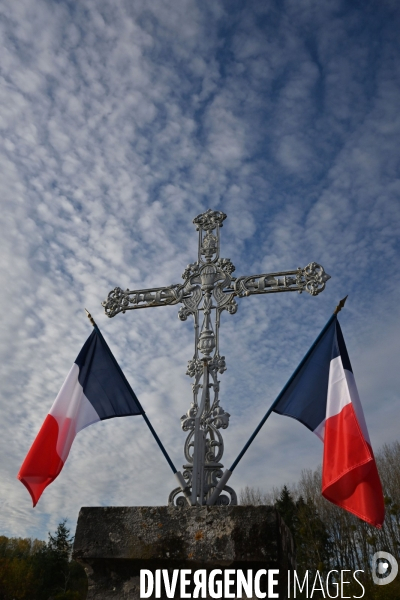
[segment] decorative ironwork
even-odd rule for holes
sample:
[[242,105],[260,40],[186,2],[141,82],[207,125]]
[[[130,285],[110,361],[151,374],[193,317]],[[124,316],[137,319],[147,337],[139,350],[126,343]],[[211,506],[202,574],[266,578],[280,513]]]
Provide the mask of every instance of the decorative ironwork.
[[[229,258],[220,258],[220,230],[226,217],[225,213],[208,209],[193,220],[199,233],[198,258],[195,263],[188,264],[182,275],[184,283],[165,287],[131,291],[116,288],[109,293],[107,300],[102,303],[108,317],[112,317],[121,312],[142,308],[178,304],[182,304],[177,316],[184,322],[191,314],[194,320],[195,339],[193,358],[189,361],[186,374],[194,380],[192,384],[193,398],[189,410],[181,418],[181,428],[188,433],[184,446],[184,454],[187,462],[184,466],[183,476],[191,491],[191,503],[204,505],[222,476],[223,439],[220,430],[228,428],[230,415],[221,407],[219,398],[220,384],[217,374],[223,374],[227,370],[225,356],[220,356],[219,335],[221,313],[225,310],[234,315],[238,307],[235,299],[257,294],[288,292],[307,292],[314,296],[324,291],[326,282],[330,277],[318,263],[313,262],[306,266],[295,270],[245,276],[237,278],[232,277],[235,267]],[[237,498],[233,489],[226,485],[218,500],[219,504],[237,504]],[[176,488],[170,494],[169,503],[179,505],[186,503],[181,488]]]

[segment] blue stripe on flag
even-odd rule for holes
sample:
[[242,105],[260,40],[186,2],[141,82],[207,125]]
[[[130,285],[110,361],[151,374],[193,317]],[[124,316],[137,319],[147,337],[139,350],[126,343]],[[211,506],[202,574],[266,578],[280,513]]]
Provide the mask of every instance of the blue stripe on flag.
[[138,399],[131,393],[116,367],[101,337],[93,330],[75,361],[80,370],[78,378],[86,398],[90,401],[101,420],[117,417],[142,414]]
[[273,409],[276,413],[289,416],[301,422],[313,432],[325,419],[330,363],[332,359],[339,355],[339,348],[336,343],[336,327],[337,319],[333,319],[331,324],[287,389],[282,397]]
[[342,360],[343,368],[351,372],[353,372],[345,343],[339,322],[337,320],[336,339],[336,345],[335,343],[337,355],[331,357],[333,358],[336,356],[340,355]]

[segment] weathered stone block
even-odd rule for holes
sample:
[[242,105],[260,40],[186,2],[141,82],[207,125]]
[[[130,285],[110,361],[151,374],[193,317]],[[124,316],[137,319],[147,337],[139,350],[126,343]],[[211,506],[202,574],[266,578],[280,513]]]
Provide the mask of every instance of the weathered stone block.
[[[274,508],[266,506],[238,506],[186,507],[165,506],[161,507],[130,507],[82,508],[79,515],[74,546],[74,557],[85,567],[89,582],[88,600],[136,600],[139,596],[139,577],[141,568],[153,571],[157,569],[208,569],[241,569],[246,573],[247,569],[280,569],[279,598],[286,599],[287,570],[294,568],[294,547],[290,532]],[[178,589],[175,598],[180,598]]]

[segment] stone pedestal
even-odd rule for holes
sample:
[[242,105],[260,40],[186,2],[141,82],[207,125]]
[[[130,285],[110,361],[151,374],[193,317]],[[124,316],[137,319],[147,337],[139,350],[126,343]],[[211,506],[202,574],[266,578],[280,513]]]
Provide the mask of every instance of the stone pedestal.
[[[84,566],[88,577],[89,585],[87,600],[135,600],[140,598],[139,580],[140,570],[168,569],[170,573],[175,569],[205,569],[209,572],[214,569],[242,569],[246,575],[248,569],[252,569],[254,573],[261,569],[280,569],[279,584],[275,591],[279,591],[279,599],[287,599],[287,570],[295,568],[292,535],[275,509],[268,506],[239,506],[185,507],[165,506],[159,507],[130,507],[82,508],[79,515],[74,546],[74,558]],[[266,577],[262,576],[261,585],[266,590]],[[180,599],[179,586],[175,597]]]

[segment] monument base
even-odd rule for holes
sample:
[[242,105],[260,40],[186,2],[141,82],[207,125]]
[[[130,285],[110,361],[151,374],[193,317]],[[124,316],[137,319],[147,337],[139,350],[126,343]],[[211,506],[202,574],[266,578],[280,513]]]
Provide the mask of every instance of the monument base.
[[[291,533],[274,508],[267,506],[220,506],[186,507],[165,506],[159,507],[86,507],[81,509],[78,520],[73,553],[74,558],[84,566],[89,584],[87,600],[135,600],[140,598],[140,571],[145,569],[152,572],[155,581],[156,570],[167,569],[170,582],[175,569],[187,569],[192,571],[185,576],[190,580],[196,571],[202,569],[207,571],[206,578],[215,568],[222,571],[214,579],[224,581],[224,572],[228,569],[236,571],[228,575],[234,583],[218,597],[236,597],[236,572],[242,570],[246,578],[251,568],[253,580],[260,569],[275,569],[280,571],[273,576],[278,582],[273,589],[281,600],[287,599],[287,571],[295,568],[294,547]],[[162,582],[160,588],[161,594],[157,595],[156,586],[149,598],[168,598]],[[260,577],[260,590],[268,593],[268,574]],[[175,593],[169,597],[182,598],[179,577]],[[191,597],[194,586],[194,582],[186,587],[187,598]],[[158,575],[163,583],[163,573]],[[252,597],[257,597],[253,587]]]

